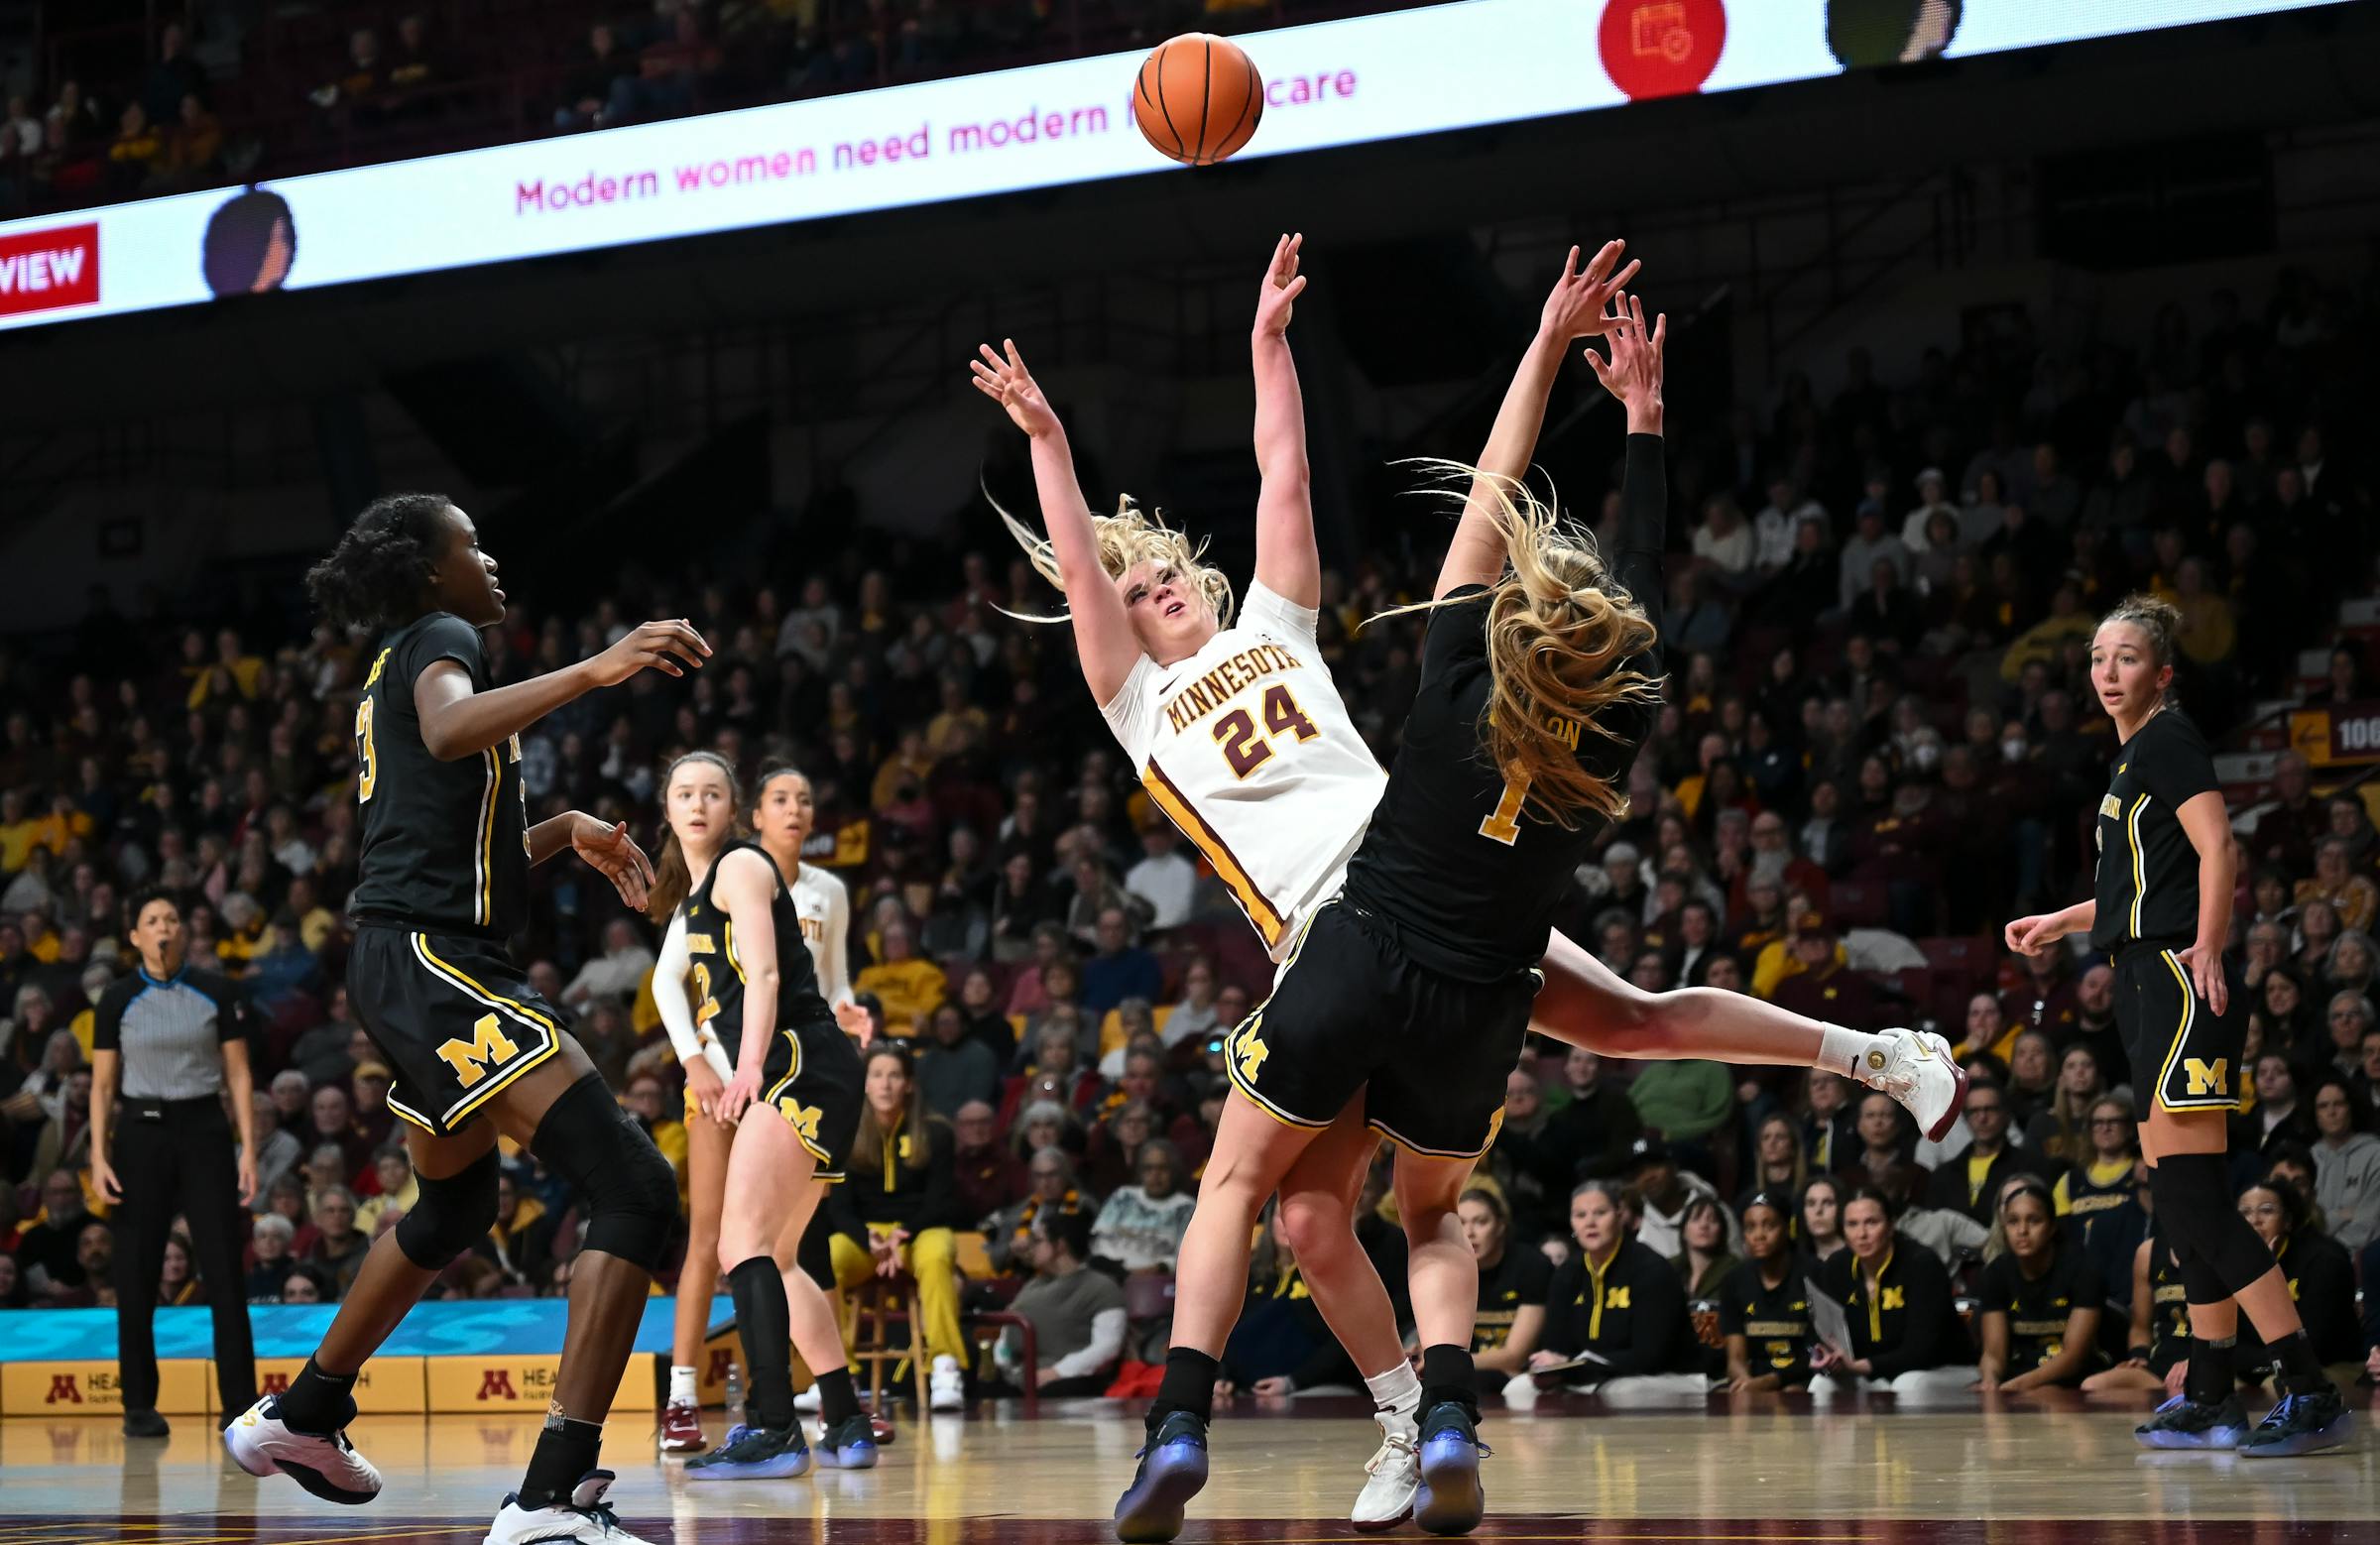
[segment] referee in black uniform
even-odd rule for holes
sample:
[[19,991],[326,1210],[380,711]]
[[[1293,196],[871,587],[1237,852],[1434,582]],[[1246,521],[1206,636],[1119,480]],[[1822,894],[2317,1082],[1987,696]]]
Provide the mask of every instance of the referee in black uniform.
[[[2084,931],[2117,971],[2116,1023],[2146,1108],[2140,1133],[2157,1223],[2176,1256],[2188,1301],[2193,1336],[2185,1387],[2136,1432],[2148,1448],[2236,1450],[2244,1458],[2287,1457],[2344,1444],[2351,1419],[2306,1335],[2288,1283],[2265,1244],[2233,1206],[2225,1159],[2247,1005],[2232,1002],[2223,973],[2235,879],[2232,833],[2205,740],[2172,697],[2180,611],[2156,596],[2132,595],[2100,622],[2089,652],[2091,683],[2120,743],[2094,824],[2098,850],[2093,899],[2008,923],[2005,943],[2020,954],[2037,955],[2068,934]],[[2282,1398],[2252,1432],[2234,1391],[2232,1352],[2242,1311],[2276,1355]]]
[[115,1210],[114,1267],[125,1433],[137,1437],[166,1437],[169,1426],[156,1409],[159,1385],[153,1327],[165,1248],[177,1215],[186,1220],[194,1268],[204,1285],[212,1317],[220,1408],[227,1422],[257,1399],[253,1346],[244,1289],[243,1248],[256,1187],[248,1010],[227,978],[191,968],[184,957],[184,919],[178,899],[160,888],[135,893],[127,910],[140,967],[103,993],[95,1010],[89,1133],[93,1184]]

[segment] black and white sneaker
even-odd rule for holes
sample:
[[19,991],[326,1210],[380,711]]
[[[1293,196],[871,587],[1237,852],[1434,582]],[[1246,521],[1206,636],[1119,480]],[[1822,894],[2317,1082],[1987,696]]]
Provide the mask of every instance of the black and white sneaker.
[[612,1472],[596,1470],[583,1477],[565,1501],[538,1508],[523,1507],[517,1495],[508,1495],[485,1538],[484,1545],[652,1545],[622,1527],[603,1496],[616,1476]]
[[264,1396],[223,1429],[223,1441],[230,1456],[249,1475],[261,1478],[284,1473],[316,1497],[347,1505],[358,1505],[372,1501],[382,1489],[383,1480],[376,1468],[353,1449],[343,1429],[324,1434],[302,1432],[289,1427],[280,1417],[278,1395]]

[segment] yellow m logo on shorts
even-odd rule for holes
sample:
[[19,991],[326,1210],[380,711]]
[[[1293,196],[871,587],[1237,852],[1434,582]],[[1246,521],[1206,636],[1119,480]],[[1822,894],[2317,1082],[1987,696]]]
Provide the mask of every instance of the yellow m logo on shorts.
[[2195,1097],[2224,1094],[2228,1088],[2227,1059],[2221,1058],[2214,1059],[2211,1064],[2201,1058],[2186,1058],[2184,1064],[2188,1096]]
[[461,1088],[468,1090],[481,1081],[492,1069],[501,1067],[520,1054],[518,1045],[503,1033],[498,1016],[490,1012],[474,1022],[472,1039],[466,1041],[459,1037],[449,1039],[436,1048],[436,1055],[453,1070]]
[[1905,1288],[1897,1286],[1887,1286],[1882,1289],[1878,1308],[1883,1311],[1902,1310],[1906,1308]]
[[813,1144],[819,1142],[819,1129],[823,1114],[821,1107],[803,1106],[794,1097],[786,1096],[777,1101],[778,1111],[790,1124],[799,1134]]

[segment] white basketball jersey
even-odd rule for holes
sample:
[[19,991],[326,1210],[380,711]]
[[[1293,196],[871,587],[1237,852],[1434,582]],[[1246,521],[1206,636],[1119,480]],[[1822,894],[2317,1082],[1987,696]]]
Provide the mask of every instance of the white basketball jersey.
[[1275,960],[1285,957],[1311,910],[1334,895],[1386,780],[1344,706],[1315,641],[1316,614],[1253,582],[1233,628],[1221,631],[1193,656],[1164,667],[1144,654],[1103,712],[1156,805],[1191,839],[1228,886]]
[[832,1007],[853,1001],[847,958],[850,916],[847,888],[837,876],[812,864],[802,864],[788,889],[795,905],[803,939],[812,955],[822,998]]

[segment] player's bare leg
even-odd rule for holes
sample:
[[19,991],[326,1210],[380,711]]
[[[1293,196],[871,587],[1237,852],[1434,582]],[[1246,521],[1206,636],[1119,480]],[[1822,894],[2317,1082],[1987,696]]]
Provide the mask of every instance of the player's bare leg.
[[1755,997],[1703,987],[1650,994],[1613,973],[1590,952],[1558,932],[1553,934],[1541,965],[1546,981],[1532,1008],[1532,1030],[1603,1055],[1643,1060],[1705,1059],[1724,1062],[1820,1067],[1888,1094],[1911,1111],[1923,1132],[1937,1141],[1951,1129],[1964,1103],[1967,1080],[1952,1059],[1950,1044],[1939,1035],[1899,1028],[1872,1033],[1805,1018]]
[[1384,1439],[1367,1466],[1367,1480],[1350,1514],[1354,1527],[1367,1531],[1391,1528],[1410,1514],[1418,1480],[1417,1423],[1421,1384],[1404,1355],[1387,1289],[1355,1236],[1355,1211],[1380,1140],[1366,1123],[1362,1096],[1294,1161],[1280,1183],[1280,1222],[1319,1311],[1365,1377]]
[[698,1113],[687,1121],[688,1166],[687,1246],[677,1287],[673,1328],[671,1381],[663,1418],[660,1448],[662,1453],[697,1454],[705,1449],[699,1406],[699,1368],[718,1270],[720,1220],[725,1194],[725,1177],[734,1129]]

